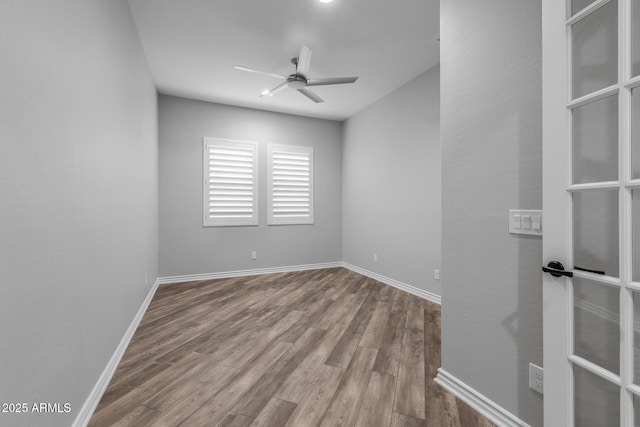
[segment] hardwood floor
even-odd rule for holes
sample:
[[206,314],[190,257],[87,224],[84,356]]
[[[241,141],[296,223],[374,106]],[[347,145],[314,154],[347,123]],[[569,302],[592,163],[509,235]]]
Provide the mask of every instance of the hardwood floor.
[[446,392],[432,381],[440,364],[440,306],[345,269],[330,269],[195,282],[160,286],[91,420],[89,426],[285,426],[292,427],[315,426],[402,427],[417,426],[494,426],[465,404]]

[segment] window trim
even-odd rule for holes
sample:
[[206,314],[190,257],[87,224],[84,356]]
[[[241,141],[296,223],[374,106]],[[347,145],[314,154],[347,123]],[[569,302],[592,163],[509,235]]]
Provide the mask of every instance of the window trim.
[[[313,147],[290,145],[269,144],[268,149],[268,225],[310,225],[314,224],[314,152]],[[308,168],[309,174],[308,188],[309,194],[309,200],[308,215],[297,217],[280,217],[274,214],[274,153],[283,153],[295,155],[303,154],[308,156],[309,160],[309,164]]]
[[[220,138],[208,137],[203,137],[203,168],[202,172],[203,180],[202,203],[203,227],[247,226],[257,226],[259,223],[259,194],[258,159],[259,152],[258,147],[258,143],[250,141],[243,141]],[[252,208],[252,213],[251,217],[236,218],[211,218],[209,211],[211,200],[209,192],[210,160],[209,151],[211,147],[232,148],[252,151],[252,180],[251,184]]]

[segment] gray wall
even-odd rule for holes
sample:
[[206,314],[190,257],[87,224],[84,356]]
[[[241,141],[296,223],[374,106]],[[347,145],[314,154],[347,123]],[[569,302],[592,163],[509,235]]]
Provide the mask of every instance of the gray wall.
[[441,0],[442,150],[442,357],[445,370],[533,426],[542,425],[542,397],[528,388],[528,362],[542,364],[542,292],[541,283],[542,247],[540,238],[508,234],[508,209],[542,209],[541,186],[541,2],[502,0]]
[[[441,177],[440,168],[440,70],[437,66],[422,74],[376,103],[347,120],[344,126],[343,202],[344,212],[343,258],[346,262],[424,290],[440,295],[440,283],[434,279],[434,269],[440,268],[441,257],[440,222]],[[378,253],[378,263],[373,260],[373,253]]]
[[[341,187],[342,175],[341,142],[342,123],[261,111],[191,100],[162,95],[159,99],[160,177],[160,254],[161,276],[170,276],[220,272],[341,261],[342,205]],[[202,152],[203,136],[259,142],[259,211],[260,225],[256,227],[202,227]],[[267,226],[267,147],[268,143],[314,147],[314,225]],[[251,251],[258,251],[258,260],[251,260]]]
[[[125,0],[71,0],[41,1],[3,0],[0,4],[0,167],[0,392],[0,402],[26,402],[71,403],[71,414],[0,414],[0,425],[67,426],[74,420],[157,277],[157,95]],[[148,285],[144,283],[144,273],[149,275]]]

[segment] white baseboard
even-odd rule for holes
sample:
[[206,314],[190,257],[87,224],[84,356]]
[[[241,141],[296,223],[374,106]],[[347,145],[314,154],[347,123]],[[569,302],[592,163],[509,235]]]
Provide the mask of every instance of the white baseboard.
[[328,263],[324,263],[288,266],[268,268],[244,270],[210,273],[162,277],[158,279],[160,284],[168,284],[195,281],[237,277],[258,275],[288,272],[293,272],[309,270],[322,269],[341,267],[343,263],[339,262],[332,262]]
[[158,287],[160,283],[156,280],[139,309],[126,332],[90,394],[80,410],[72,426],[75,427],[85,427],[89,422],[96,408],[115,372],[119,363],[129,344]]
[[343,267],[360,274],[397,288],[414,295],[440,305],[441,303],[441,296],[415,287],[384,276],[367,270],[345,262],[341,263]]
[[499,426],[510,427],[530,427],[529,425],[475,390],[440,368],[434,381],[455,396],[456,396],[489,420]]

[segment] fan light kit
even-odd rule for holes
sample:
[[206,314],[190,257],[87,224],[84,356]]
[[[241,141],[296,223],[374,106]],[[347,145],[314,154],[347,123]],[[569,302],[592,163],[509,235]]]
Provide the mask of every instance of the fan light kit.
[[235,66],[234,68],[239,70],[261,74],[284,80],[284,82],[272,89],[263,91],[260,97],[268,96],[272,96],[276,93],[288,87],[297,90],[301,93],[317,103],[325,102],[309,87],[314,86],[354,83],[359,77],[320,78],[307,78],[311,59],[311,50],[307,47],[303,45],[300,51],[299,56],[291,59],[292,64],[296,67],[295,73],[286,77],[281,75],[262,71],[247,67],[241,66]]

